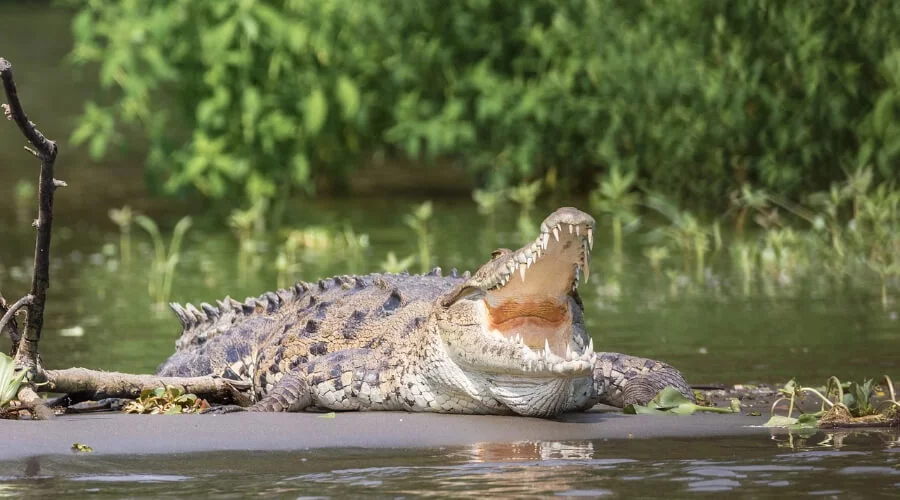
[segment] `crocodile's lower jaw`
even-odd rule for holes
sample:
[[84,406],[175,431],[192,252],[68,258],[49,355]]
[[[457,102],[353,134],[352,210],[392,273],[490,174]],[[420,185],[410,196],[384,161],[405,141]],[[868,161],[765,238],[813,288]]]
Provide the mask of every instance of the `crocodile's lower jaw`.
[[491,385],[490,390],[493,396],[513,412],[520,415],[538,417],[549,417],[558,415],[566,410],[578,405],[589,397],[591,380],[589,376],[572,379],[568,378],[524,378],[513,376],[497,377],[490,380]]

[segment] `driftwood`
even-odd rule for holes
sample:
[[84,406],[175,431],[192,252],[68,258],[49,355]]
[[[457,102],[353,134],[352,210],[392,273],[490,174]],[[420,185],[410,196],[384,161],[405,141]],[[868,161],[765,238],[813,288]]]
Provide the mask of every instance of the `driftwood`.
[[70,394],[74,400],[94,400],[114,397],[119,398],[137,398],[142,390],[168,386],[180,387],[185,393],[192,393],[200,398],[219,403],[248,403],[242,393],[250,389],[250,383],[211,376],[193,377],[161,377],[153,375],[138,375],[114,372],[105,372],[80,368],[72,368],[60,370],[45,370],[46,385],[41,387],[41,391]]
[[[24,148],[41,161],[40,170],[38,216],[34,223],[36,238],[31,291],[10,306],[0,294],[0,335],[6,333],[12,342],[12,354],[16,368],[29,372],[17,395],[21,409],[28,409],[36,419],[51,419],[56,416],[44,403],[38,392],[67,393],[70,398],[60,398],[70,401],[97,400],[107,398],[137,398],[143,390],[169,385],[179,387],[186,393],[192,393],[212,403],[226,403],[249,404],[249,383],[210,376],[196,377],[160,377],[152,375],[140,375],[75,368],[60,370],[45,370],[41,364],[38,350],[48,289],[50,285],[49,266],[54,190],[67,184],[54,178],[54,168],[58,150],[56,143],[46,138],[28,118],[19,100],[11,65],[6,59],[0,58],[0,77],[8,103],[3,105],[5,116],[14,122],[30,144]],[[15,315],[23,309],[25,313],[24,329],[20,330]]]

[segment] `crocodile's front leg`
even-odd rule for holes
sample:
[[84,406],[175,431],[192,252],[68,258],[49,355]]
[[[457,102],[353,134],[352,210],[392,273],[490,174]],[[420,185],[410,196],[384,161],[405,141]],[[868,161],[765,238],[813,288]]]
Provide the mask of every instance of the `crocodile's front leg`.
[[599,353],[593,369],[594,389],[597,402],[621,408],[629,404],[645,405],[662,389],[667,386],[673,386],[694,402],[693,392],[680,372],[672,366],[659,361],[616,353]]
[[263,398],[247,410],[252,411],[277,412],[281,411],[298,412],[310,407],[337,410],[365,410],[385,407],[386,394],[384,394],[383,377],[388,371],[384,361],[378,356],[372,355],[373,351],[368,349],[349,349],[329,354],[300,365],[283,375],[281,379]]

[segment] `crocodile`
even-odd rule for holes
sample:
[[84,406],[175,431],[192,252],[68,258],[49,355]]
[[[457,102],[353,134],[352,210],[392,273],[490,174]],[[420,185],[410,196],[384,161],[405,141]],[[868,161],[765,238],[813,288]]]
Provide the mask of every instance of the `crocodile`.
[[213,305],[170,304],[183,326],[174,354],[157,369],[161,376],[216,376],[252,382],[248,404],[214,407],[221,411],[385,410],[475,414],[514,414],[548,418],[570,411],[585,410],[599,403],[620,407],[633,403],[645,404],[666,386],[672,386],[693,400],[693,393],[678,370],[663,362],[616,353],[595,352],[593,340],[587,332],[578,284],[589,280],[595,221],[591,216],[573,207],[558,208],[541,223],[539,236],[518,250],[498,249],[475,274],[452,272],[445,276],[438,267],[426,274],[372,274],[364,276],[337,276],[272,292],[240,302],[227,297]]

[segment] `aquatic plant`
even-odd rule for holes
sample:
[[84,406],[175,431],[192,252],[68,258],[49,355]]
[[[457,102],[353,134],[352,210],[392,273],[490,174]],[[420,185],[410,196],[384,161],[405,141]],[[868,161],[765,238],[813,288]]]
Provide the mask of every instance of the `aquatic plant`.
[[769,196],[765,190],[759,189],[755,189],[749,184],[743,184],[740,189],[730,193],[730,200],[732,208],[737,210],[737,215],[735,219],[735,229],[739,239],[743,239],[747,215],[762,212],[769,208]]
[[705,258],[709,248],[709,231],[702,226],[696,216],[687,210],[680,210],[670,201],[659,194],[651,193],[646,197],[645,204],[669,219],[670,225],[662,228],[662,234],[681,251],[685,274],[690,274],[690,263],[693,259],[695,281],[699,283],[704,280]]
[[404,215],[403,220],[405,224],[414,230],[417,238],[418,260],[420,267],[420,272],[427,273],[431,266],[431,254],[432,238],[429,227],[429,222],[433,214],[433,205],[431,201],[427,201],[413,208],[411,213]]
[[151,238],[153,249],[153,255],[150,268],[148,288],[149,294],[154,303],[159,306],[167,303],[171,294],[175,270],[180,259],[181,248],[184,237],[193,222],[189,216],[182,217],[174,227],[170,242],[167,248],[155,221],[144,215],[139,214],[134,217],[134,222],[148,233]]
[[736,399],[732,399],[731,404],[729,408],[699,405],[686,397],[674,387],[667,386],[654,396],[654,398],[646,405],[631,404],[624,407],[623,412],[627,414],[647,414],[658,415],[662,414],[679,415],[689,415],[698,411],[705,412],[728,413],[735,413],[740,412],[740,402]]
[[126,267],[129,265],[131,253],[131,227],[134,220],[134,214],[130,206],[126,205],[119,209],[109,209],[109,217],[118,227],[120,232],[119,245],[119,254],[122,265]]
[[[803,387],[799,385],[792,379],[779,389],[780,397],[773,402],[770,419],[765,425],[769,427],[785,427],[796,429],[846,426],[896,425],[900,404],[897,400],[892,381],[889,376],[884,375],[882,380],[888,389],[885,400],[876,405],[871,399],[876,390],[873,380],[867,379],[861,383],[853,382],[842,383],[837,377],[831,375],[823,388]],[[794,419],[793,414],[797,401],[805,394],[812,394],[822,402],[819,412],[803,413]],[[785,401],[789,402],[787,415],[777,415],[775,411],[778,404]]]
[[653,271],[654,275],[657,279],[661,277],[662,271],[662,263],[669,258],[670,254],[668,248],[663,246],[654,246],[645,249],[643,253],[648,260]]
[[383,271],[389,273],[400,273],[409,269],[416,259],[415,255],[411,255],[403,258],[404,259],[398,259],[395,253],[391,251],[387,255],[385,260],[380,265]]
[[636,174],[633,169],[623,174],[618,164],[612,167],[607,175],[598,177],[598,187],[590,193],[590,202],[591,208],[608,215],[611,219],[613,250],[613,256],[617,259],[621,260],[623,256],[623,225],[632,223],[638,220],[638,216],[636,210],[641,201],[640,197],[634,190],[636,183]]
[[17,217],[20,222],[24,222],[28,219],[31,207],[36,200],[37,189],[33,183],[26,179],[21,179],[14,185],[14,207]]
[[17,370],[13,359],[0,352],[0,408],[3,408],[16,398],[19,388],[27,374],[27,370]]
[[523,182],[508,189],[508,198],[519,206],[519,215],[517,221],[517,228],[521,234],[533,234],[536,230],[535,225],[531,218],[531,213],[535,206],[537,199],[543,188],[543,180],[539,179],[532,182]]
[[150,414],[170,414],[197,413],[209,407],[208,401],[189,393],[185,394],[183,388],[168,385],[152,389],[144,389],[137,399],[126,404],[121,411],[125,413]]
[[262,261],[257,257],[264,246],[262,242],[265,232],[265,215],[268,204],[268,199],[259,199],[246,209],[234,209],[228,217],[228,222],[238,241],[238,255],[237,264],[239,281],[245,283],[250,273],[260,267]]

